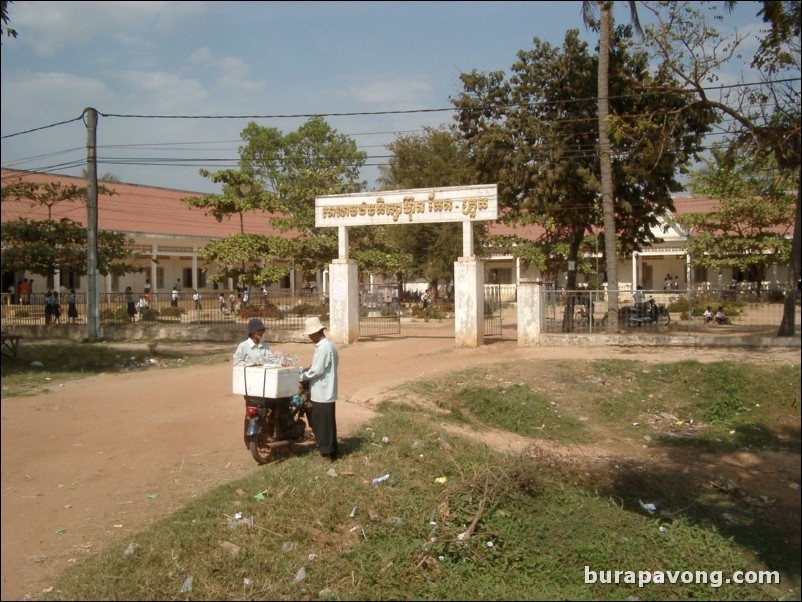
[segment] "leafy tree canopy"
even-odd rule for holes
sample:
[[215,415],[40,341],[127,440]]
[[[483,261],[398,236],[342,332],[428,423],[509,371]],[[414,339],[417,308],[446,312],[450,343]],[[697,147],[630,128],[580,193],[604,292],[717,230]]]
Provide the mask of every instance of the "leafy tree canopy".
[[768,265],[787,262],[791,249],[790,233],[793,226],[795,199],[792,189],[798,186],[798,173],[789,180],[770,158],[759,159],[749,153],[715,150],[706,170],[692,174],[691,185],[694,195],[720,199],[720,203],[712,212],[701,214],[686,214],[677,218],[680,225],[690,234],[689,249],[696,264],[713,268],[736,267],[752,274],[752,279],[758,282],[764,281]]
[[[32,220],[25,217],[2,223],[2,270],[7,271],[28,271],[45,277],[49,287],[53,285],[55,271],[60,270],[71,270],[83,275],[87,273],[87,251],[88,237],[86,227],[68,218],[57,220],[52,219],[52,208],[62,202],[86,202],[87,188],[55,182],[42,184],[25,181],[15,181],[2,188],[2,200],[28,201],[32,207],[45,206],[48,212],[47,220]],[[102,275],[113,274],[121,275],[142,269],[126,261],[136,255],[132,250],[133,239],[119,232],[99,231],[97,236],[98,254],[98,270]],[[111,195],[115,192],[99,186],[97,193]]]
[[[538,223],[545,228],[547,244],[567,243],[567,260],[577,261],[586,235],[594,232],[600,225],[599,201],[600,181],[596,119],[597,58],[591,55],[575,29],[567,32],[561,49],[535,38],[533,50],[519,52],[508,79],[500,72],[482,74],[475,72],[461,74],[464,91],[453,100],[460,130],[468,142],[471,158],[483,180],[499,182],[499,201],[504,220],[511,225]],[[673,208],[671,193],[682,189],[675,177],[695,155],[713,118],[712,111],[688,110],[682,94],[665,93],[664,73],[656,77],[649,73],[648,56],[631,50],[629,28],[619,27],[610,59],[610,100],[617,227],[621,254],[640,247],[651,240],[650,228],[665,208]],[[568,287],[575,287],[575,274]]]
[[[479,176],[471,163],[467,144],[455,128],[426,128],[423,134],[400,136],[386,146],[393,154],[383,172],[385,185],[389,188],[400,189],[412,189],[481,184]],[[389,227],[387,233],[395,246],[411,259],[406,264],[405,277],[423,277],[427,279],[430,289],[436,298],[439,281],[449,281],[453,279],[454,263],[462,253],[463,232],[461,222],[432,224],[412,224]],[[476,245],[480,247],[487,228],[487,222],[476,222],[473,226]]]

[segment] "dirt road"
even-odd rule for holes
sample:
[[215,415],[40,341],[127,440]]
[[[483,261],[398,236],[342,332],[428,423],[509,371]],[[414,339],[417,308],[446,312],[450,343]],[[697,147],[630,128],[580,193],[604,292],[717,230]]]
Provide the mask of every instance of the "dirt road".
[[[226,363],[212,366],[101,375],[78,381],[53,382],[48,393],[37,397],[2,398],[2,600],[20,600],[37,596],[64,568],[110,544],[119,542],[213,487],[268,467],[258,467],[242,444],[243,399],[231,393],[231,365]],[[751,351],[723,349],[696,351],[684,349],[643,349],[636,354],[623,348],[518,348],[512,331],[505,338],[476,349],[455,349],[452,324],[420,323],[404,326],[402,335],[363,341],[340,349],[340,399],[337,411],[339,436],[353,432],[373,416],[373,409],[387,390],[403,382],[436,376],[441,373],[502,361],[519,363],[523,371],[541,359],[622,357],[656,361],[684,360],[698,352],[702,361],[721,359],[800,362],[798,349]],[[312,344],[272,344],[273,349],[295,354],[308,366],[313,352]],[[181,343],[191,354],[210,345]],[[505,438],[507,448],[524,445],[526,441]],[[224,352],[228,346],[214,346]]]

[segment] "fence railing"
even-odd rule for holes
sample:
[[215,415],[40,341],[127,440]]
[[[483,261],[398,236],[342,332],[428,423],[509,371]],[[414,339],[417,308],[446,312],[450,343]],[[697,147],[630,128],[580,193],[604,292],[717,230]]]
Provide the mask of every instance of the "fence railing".
[[[690,301],[688,291],[642,290],[643,300],[637,304],[632,291],[619,291],[617,318],[620,331],[637,333],[737,336],[776,336],[784,311],[784,291],[760,291],[725,288],[690,291]],[[608,333],[609,292],[604,290],[548,290],[544,292],[545,321],[544,333]],[[795,310],[796,336],[800,336],[800,305],[798,295]],[[716,319],[716,315],[720,310],[723,317]],[[704,315],[707,310],[713,317]]]
[[[201,293],[197,299],[192,292],[179,292],[176,297],[169,293],[104,293],[99,296],[99,319],[101,325],[120,325],[128,323],[205,324],[243,323],[253,317],[260,317],[269,328],[281,330],[301,330],[305,319],[310,316],[320,316],[322,320],[328,314],[328,304],[320,295],[312,293],[294,293],[272,292],[250,296],[247,302],[235,294],[226,291],[221,293]],[[4,330],[11,325],[82,324],[87,323],[87,302],[85,294],[74,294],[74,312],[71,312],[70,294],[60,294],[56,304],[43,293],[32,294],[29,299],[17,299],[9,293],[3,293],[0,308],[0,321]]]

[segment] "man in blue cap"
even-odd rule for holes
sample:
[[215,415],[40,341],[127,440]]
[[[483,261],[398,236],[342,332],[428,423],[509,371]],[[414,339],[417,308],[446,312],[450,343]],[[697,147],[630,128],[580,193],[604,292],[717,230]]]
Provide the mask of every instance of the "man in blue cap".
[[[233,367],[240,367],[269,364],[273,357],[268,344],[262,340],[266,329],[261,319],[253,317],[248,323],[248,338],[239,344],[233,356]],[[274,440],[281,434],[276,432],[279,428],[279,417],[281,410],[277,400],[271,400],[265,405],[272,411],[268,420],[267,427],[270,434],[269,439]],[[259,399],[245,395],[246,407],[251,399]]]
[[269,363],[273,356],[267,343],[262,340],[266,329],[264,324],[260,318],[252,318],[248,323],[248,338],[238,345],[233,357],[233,366],[243,366],[260,365]]

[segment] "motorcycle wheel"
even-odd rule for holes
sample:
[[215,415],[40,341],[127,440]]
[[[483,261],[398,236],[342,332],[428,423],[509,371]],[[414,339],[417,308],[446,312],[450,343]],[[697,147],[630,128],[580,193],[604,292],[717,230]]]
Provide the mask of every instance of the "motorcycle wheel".
[[662,325],[666,325],[670,324],[670,314],[667,310],[663,310],[659,313],[658,318],[658,323]]
[[267,438],[262,431],[256,435],[249,437],[248,445],[252,456],[257,463],[262,464],[266,464],[275,458],[275,450],[268,445]]

